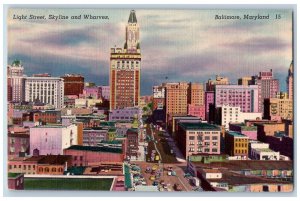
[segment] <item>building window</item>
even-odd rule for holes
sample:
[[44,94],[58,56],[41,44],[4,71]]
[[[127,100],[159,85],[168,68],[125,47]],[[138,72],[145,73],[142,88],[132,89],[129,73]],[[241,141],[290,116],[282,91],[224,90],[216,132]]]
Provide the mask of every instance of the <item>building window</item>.
[[218,140],[218,137],[217,136],[213,136],[212,139],[213,140]]
[[189,136],[189,140],[194,140],[196,138],[193,136]]

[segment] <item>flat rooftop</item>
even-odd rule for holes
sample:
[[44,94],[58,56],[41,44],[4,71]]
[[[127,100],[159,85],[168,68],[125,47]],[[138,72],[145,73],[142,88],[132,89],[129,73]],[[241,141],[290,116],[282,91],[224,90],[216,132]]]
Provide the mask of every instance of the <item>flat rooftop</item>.
[[100,152],[117,153],[121,154],[123,151],[122,149],[114,147],[111,147],[89,146],[73,145],[66,149],[67,150],[72,150],[85,151]]
[[8,173],[8,178],[16,178],[22,175],[22,173]]
[[39,161],[38,159],[38,164],[42,164],[59,165],[63,165],[69,160],[71,160],[71,156],[67,155],[48,155],[44,156]]
[[242,137],[249,138],[249,137],[239,132],[231,131],[230,131],[226,132],[226,133],[235,137]]
[[275,151],[269,148],[251,148],[253,149],[260,152],[275,152]]
[[218,179],[207,179],[207,181],[212,182],[226,183],[233,186],[238,185],[257,184],[292,184],[292,182],[276,180],[277,179],[271,179],[254,176],[248,176],[232,172],[224,171],[222,171],[222,178]]
[[230,161],[220,162],[212,162],[208,164],[206,164],[199,162],[193,162],[194,165],[198,168],[204,169],[211,168],[225,169],[234,171],[249,170],[293,170],[293,161],[273,161],[253,160],[245,160],[241,161],[237,160],[228,160]]
[[109,141],[105,140],[103,140],[99,143],[102,144],[122,144],[123,141],[121,140],[113,140]]
[[219,131],[221,130],[218,126],[206,123],[202,123],[186,122],[180,122],[179,125],[180,126],[186,130],[214,130]]
[[28,178],[24,178],[24,189],[27,190],[82,190],[89,191],[93,190],[98,191],[109,191],[113,183],[113,178],[54,178],[56,177],[50,178],[32,178],[26,177]]

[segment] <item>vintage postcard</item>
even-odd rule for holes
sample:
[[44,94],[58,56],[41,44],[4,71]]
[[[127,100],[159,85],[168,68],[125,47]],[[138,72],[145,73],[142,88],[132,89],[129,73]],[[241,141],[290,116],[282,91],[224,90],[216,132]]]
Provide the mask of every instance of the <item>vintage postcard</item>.
[[41,7],[23,8],[10,6],[7,11],[6,21],[7,41],[7,71],[5,80],[7,100],[7,131],[4,142],[7,149],[7,187],[11,190],[54,190],[117,191],[168,192],[181,191],[202,193],[207,192],[293,192],[294,188],[294,118],[294,47],[293,8],[207,9],[196,8],[182,9],[162,8],[158,9],[134,8],[85,8],[75,7],[53,8]]

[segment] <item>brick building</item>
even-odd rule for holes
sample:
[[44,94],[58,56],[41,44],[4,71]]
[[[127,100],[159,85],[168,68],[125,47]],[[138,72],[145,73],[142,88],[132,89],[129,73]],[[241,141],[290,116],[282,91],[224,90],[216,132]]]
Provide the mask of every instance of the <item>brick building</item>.
[[279,80],[274,78],[272,69],[269,71],[265,71],[259,72],[259,75],[254,77],[253,76],[253,80],[254,84],[258,86],[258,110],[259,112],[263,112],[264,108],[264,99],[269,98],[274,98],[276,97],[276,93],[279,92],[280,88],[279,84]]
[[71,155],[72,157],[72,165],[75,166],[87,166],[92,163],[109,162],[122,162],[125,158],[124,148],[124,144],[123,142],[122,147],[96,146],[84,146],[74,145],[66,149],[64,149],[64,155]]
[[237,156],[242,158],[240,159],[246,159],[248,158],[248,154],[249,138],[248,136],[242,134],[242,133],[231,131],[227,131],[225,134],[225,153],[226,153],[231,156]]
[[133,128],[129,128],[126,133],[127,141],[127,152],[126,154],[128,158],[132,159],[136,159],[138,156],[138,149],[139,151],[138,144],[138,130]]
[[9,132],[8,135],[8,159],[14,158],[15,157],[24,156],[29,154],[30,145],[29,132]]
[[39,110],[35,111],[31,111],[30,114],[29,121],[36,122],[40,122],[42,124],[51,124],[60,123],[61,121],[61,111],[59,110]]
[[205,123],[198,123],[182,122],[178,124],[178,133],[176,134],[177,138],[176,138],[178,145],[179,148],[183,154],[185,158],[193,154],[203,153],[214,154],[219,154],[220,152],[220,145],[221,129],[217,126]]
[[18,173],[8,173],[8,189],[15,190],[24,190],[24,174]]
[[131,10],[127,25],[126,26],[126,31],[125,33],[126,41],[123,48],[111,48],[110,57],[110,110],[128,107],[134,107],[139,105],[140,95],[140,79],[141,59],[140,38],[139,25],[137,21],[135,10]]
[[65,74],[65,75],[61,77],[64,81],[64,95],[75,95],[79,96],[79,94],[82,94],[84,86],[84,77],[82,75],[74,74]]

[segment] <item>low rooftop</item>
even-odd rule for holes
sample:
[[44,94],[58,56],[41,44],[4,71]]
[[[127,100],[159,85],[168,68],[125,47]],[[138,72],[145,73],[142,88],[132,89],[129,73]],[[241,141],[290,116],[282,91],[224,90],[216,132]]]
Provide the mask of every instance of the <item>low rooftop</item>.
[[221,130],[218,126],[206,123],[200,123],[184,122],[180,122],[179,125],[180,126],[185,129],[188,130],[214,130],[219,131]]
[[226,171],[222,171],[222,178],[218,179],[206,179],[210,182],[215,182],[228,183],[228,185],[236,186],[238,185],[257,184],[286,184],[291,183],[291,182],[265,178],[254,176],[248,176],[236,173]]
[[251,148],[259,152],[275,152],[275,151],[269,148]]
[[194,165],[198,168],[214,168],[225,169],[234,171],[249,170],[293,170],[293,161],[272,161],[252,160],[246,160],[242,161],[236,160],[229,160],[231,161],[219,162],[212,162],[208,164],[206,164],[199,162],[193,162]]
[[42,164],[57,165],[64,165],[67,161],[71,159],[71,156],[67,155],[47,155],[45,156],[38,161],[38,164]]
[[249,138],[249,137],[239,132],[231,131],[230,131],[226,132],[226,133],[235,137],[242,137]]
[[217,169],[203,169],[201,170],[205,173],[221,173],[221,171]]
[[89,146],[74,145],[64,150],[72,150],[85,151],[100,152],[117,153],[121,154],[123,151],[122,149],[115,147],[111,147]]
[[8,173],[8,178],[16,178],[24,174],[20,173]]
[[104,144],[102,143],[109,144],[122,144],[122,141],[120,140],[113,140],[109,141],[105,140],[103,140],[100,142],[100,143]]
[[100,122],[101,127],[102,126],[115,127],[116,122],[108,121],[104,121],[106,122]]
[[126,131],[129,132],[138,133],[138,129],[136,128],[130,128]]

